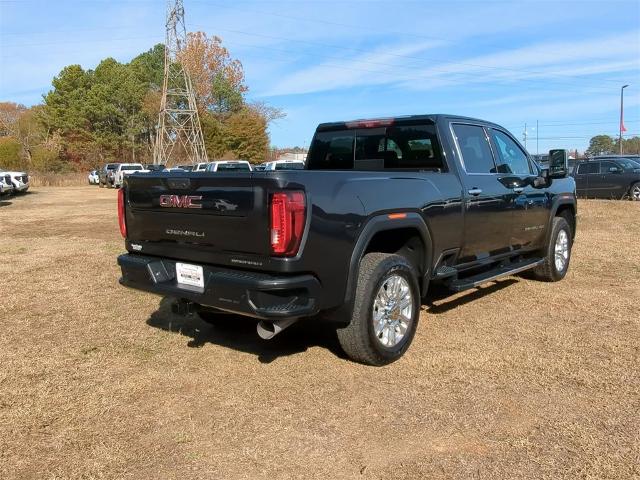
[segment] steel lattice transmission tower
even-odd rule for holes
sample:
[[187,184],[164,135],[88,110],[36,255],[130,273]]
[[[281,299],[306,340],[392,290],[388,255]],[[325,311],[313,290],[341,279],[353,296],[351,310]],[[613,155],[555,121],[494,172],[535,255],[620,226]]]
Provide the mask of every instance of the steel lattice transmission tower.
[[184,6],[182,0],[167,0],[167,10],[164,75],[163,87],[156,139],[154,147],[154,164],[168,164],[172,154],[176,146],[181,146],[187,156],[187,161],[193,163],[208,161],[194,91],[189,74],[179,61],[179,53],[186,44],[186,29],[184,19]]

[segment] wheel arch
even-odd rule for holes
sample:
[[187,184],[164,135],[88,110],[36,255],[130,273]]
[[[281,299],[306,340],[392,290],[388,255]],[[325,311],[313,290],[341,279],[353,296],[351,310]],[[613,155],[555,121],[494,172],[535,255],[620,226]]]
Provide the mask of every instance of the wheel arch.
[[432,238],[428,227],[422,216],[415,212],[402,212],[403,217],[391,217],[387,214],[376,215],[370,218],[361,231],[351,256],[345,295],[345,304],[353,299],[355,286],[361,259],[369,252],[398,253],[405,255],[414,262],[419,272],[418,282],[422,293],[426,292],[433,256],[433,247]]
[[550,237],[554,218],[560,216],[565,217],[571,227],[572,239],[574,239],[576,234],[577,220],[577,207],[575,197],[559,197],[553,204],[551,209],[548,224],[545,244],[548,244]]

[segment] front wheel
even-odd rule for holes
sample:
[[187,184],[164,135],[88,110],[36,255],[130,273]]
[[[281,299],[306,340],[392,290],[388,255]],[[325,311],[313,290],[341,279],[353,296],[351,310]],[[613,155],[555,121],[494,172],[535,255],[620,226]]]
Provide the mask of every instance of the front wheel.
[[565,276],[568,269],[571,256],[572,240],[572,231],[570,225],[564,217],[554,217],[550,239],[545,251],[544,263],[534,269],[535,276],[540,280],[552,282],[562,280]]
[[417,327],[420,311],[420,296],[415,269],[404,256],[376,252],[365,255],[361,261],[359,270],[353,309],[349,325],[337,330],[338,339],[343,349],[351,359],[369,365],[381,366],[392,362],[400,358],[410,346]]
[[629,191],[629,195],[631,200],[634,201],[640,201],[640,182],[635,182],[631,187]]

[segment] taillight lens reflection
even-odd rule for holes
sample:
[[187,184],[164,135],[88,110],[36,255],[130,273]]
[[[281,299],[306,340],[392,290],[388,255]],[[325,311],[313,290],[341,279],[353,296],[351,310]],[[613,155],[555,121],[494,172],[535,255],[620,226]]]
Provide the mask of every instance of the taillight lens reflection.
[[279,256],[294,256],[297,254],[302,238],[306,216],[306,203],[303,191],[287,191],[273,194],[271,200],[271,249],[273,254]]
[[124,189],[120,188],[118,191],[118,220],[119,224],[120,232],[123,238],[126,238],[127,234],[125,215],[125,208]]

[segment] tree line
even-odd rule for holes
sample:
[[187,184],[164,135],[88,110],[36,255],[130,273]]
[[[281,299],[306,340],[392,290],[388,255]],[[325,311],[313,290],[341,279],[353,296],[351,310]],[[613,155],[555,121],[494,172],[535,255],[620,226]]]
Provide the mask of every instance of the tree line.
[[[585,155],[589,157],[593,156],[611,154],[620,154],[620,143],[618,138],[615,138],[608,135],[596,135],[590,139],[589,148],[585,151]],[[636,155],[640,154],[640,137],[636,136],[622,140],[622,150],[625,154],[632,155]]]
[[[103,59],[94,70],[85,70],[79,65],[68,65],[52,80],[52,88],[43,98],[43,102],[30,108],[11,102],[0,102],[0,165],[4,168],[52,172],[83,171],[108,162],[130,162],[151,163],[161,96],[164,67],[164,45],[159,44],[126,63],[121,63],[112,58]],[[241,61],[232,58],[218,37],[208,37],[204,32],[190,33],[179,59],[190,73],[196,94],[206,148],[210,159],[242,158],[254,162],[264,161],[269,155],[268,123],[285,115],[280,110],[260,102],[249,102],[245,96],[248,90]],[[180,152],[172,162],[181,163]]]

